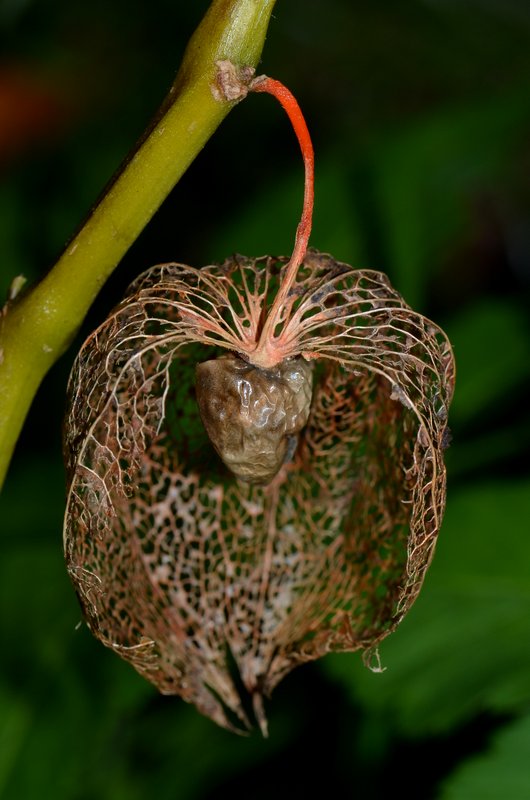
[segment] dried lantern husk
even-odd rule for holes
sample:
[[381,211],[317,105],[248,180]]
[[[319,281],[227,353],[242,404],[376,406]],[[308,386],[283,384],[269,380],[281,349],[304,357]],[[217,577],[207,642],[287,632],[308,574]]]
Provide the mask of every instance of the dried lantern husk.
[[232,729],[250,726],[228,666],[230,654],[252,699],[258,723],[267,730],[261,701],[293,667],[333,651],[362,650],[369,662],[381,640],[394,630],[417,596],[433,553],[445,503],[444,447],[447,440],[447,414],[454,383],[454,361],[447,337],[437,326],[410,308],[381,272],[354,269],[311,249],[297,275],[275,335],[285,363],[297,358],[312,366],[313,394],[309,416],[289,453],[280,457],[277,474],[263,486],[235,478],[220,460],[201,422],[194,386],[195,365],[231,353],[249,363],[263,315],[281,280],[288,259],[235,257],[222,265],[196,269],[176,263],[152,267],[132,284],[126,297],[82,347],[70,379],[65,444],[69,488],[65,527],[65,550],[68,569],[91,632],[166,694],[178,694],[220,725]]

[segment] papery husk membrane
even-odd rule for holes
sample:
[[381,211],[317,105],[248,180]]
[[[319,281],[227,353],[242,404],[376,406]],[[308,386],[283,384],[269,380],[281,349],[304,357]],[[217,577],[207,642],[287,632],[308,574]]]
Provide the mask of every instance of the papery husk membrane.
[[287,260],[234,258],[222,265],[199,270],[175,263],[153,267],[133,283],[125,299],[83,346],[71,375],[65,437],[69,490],[65,527],[65,550],[68,569],[90,630],[166,694],[178,694],[225,728],[244,729],[251,725],[227,665],[233,657],[263,732],[267,729],[261,701],[293,667],[333,651],[363,650],[368,662],[382,639],[395,629],[416,598],[434,550],[445,502],[445,472],[443,459],[448,409],[453,390],[454,366],[450,345],[440,328],[410,309],[382,273],[353,269],[313,250],[307,255],[282,322],[289,357],[305,357],[314,362],[314,389],[310,416],[293,458],[266,487],[235,481],[218,458],[202,426],[194,394],[194,365],[229,349],[244,356],[264,303],[270,301]]

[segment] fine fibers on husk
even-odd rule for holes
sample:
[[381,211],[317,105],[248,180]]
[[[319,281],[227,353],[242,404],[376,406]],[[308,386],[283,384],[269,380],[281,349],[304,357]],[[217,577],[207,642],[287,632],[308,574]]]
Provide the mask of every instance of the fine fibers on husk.
[[[84,344],[71,374],[65,432],[68,496],[64,535],[67,566],[91,632],[166,694],[178,694],[225,728],[246,730],[250,725],[228,665],[233,660],[251,697],[258,724],[266,731],[262,700],[292,668],[332,651],[362,650],[368,663],[376,656],[378,643],[396,628],[418,594],[433,552],[445,505],[444,447],[448,441],[447,416],[454,385],[454,363],[450,346],[442,330],[409,307],[382,273],[352,268],[312,249],[306,254],[270,336],[279,354],[276,365],[255,364],[252,357],[265,317],[288,265],[286,258],[233,258],[221,265],[198,269],[174,263],[153,267],[135,281],[122,302]],[[214,361],[213,370],[235,368],[237,392],[210,375],[198,404],[194,379],[198,363]],[[259,474],[231,473],[222,459],[236,445],[246,457],[247,469],[268,446],[270,456]],[[218,440],[209,438],[206,405],[216,404]],[[253,429],[242,400],[250,391],[260,424]]]

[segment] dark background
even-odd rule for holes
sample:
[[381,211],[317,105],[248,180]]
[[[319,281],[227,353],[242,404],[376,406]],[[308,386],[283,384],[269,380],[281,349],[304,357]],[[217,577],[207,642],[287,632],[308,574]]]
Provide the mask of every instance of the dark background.
[[[216,796],[278,798],[321,792],[333,797],[383,798],[390,792],[421,800],[525,799],[530,797],[530,503],[528,394],[530,390],[530,5],[527,0],[278,0],[263,57],[262,71],[284,81],[296,93],[312,130],[317,157],[316,209],[312,244],[351,264],[385,270],[410,304],[445,327],[453,343],[458,367],[457,391],[450,419],[454,441],[448,453],[449,500],[437,554],[420,597],[407,619],[380,650],[387,671],[380,675],[365,670],[358,654],[333,656],[295,671],[279,686],[268,706],[270,738],[239,738],[221,730],[178,699],[164,698],[87,633],[63,566],[61,534],[64,494],[60,433],[67,376],[78,346],[120,297],[129,281],[153,263],[175,260],[199,266],[239,252],[251,255],[290,253],[301,202],[302,169],[294,138],[281,111],[269,97],[253,96],[233,111],[125,258],[89,314],[78,340],[47,377],[33,405],[0,502],[0,798],[207,800]],[[0,296],[16,274],[36,280],[51,264],[161,102],[177,68],[187,39],[208,5],[157,0],[97,0],[80,5],[61,0],[0,0]]]

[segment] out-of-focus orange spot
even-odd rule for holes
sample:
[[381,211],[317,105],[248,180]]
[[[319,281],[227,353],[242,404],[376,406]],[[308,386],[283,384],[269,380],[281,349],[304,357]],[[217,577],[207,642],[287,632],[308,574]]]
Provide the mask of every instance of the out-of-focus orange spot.
[[60,133],[70,115],[60,91],[37,76],[19,66],[0,64],[0,167],[4,166],[15,157],[24,151],[53,138]]

